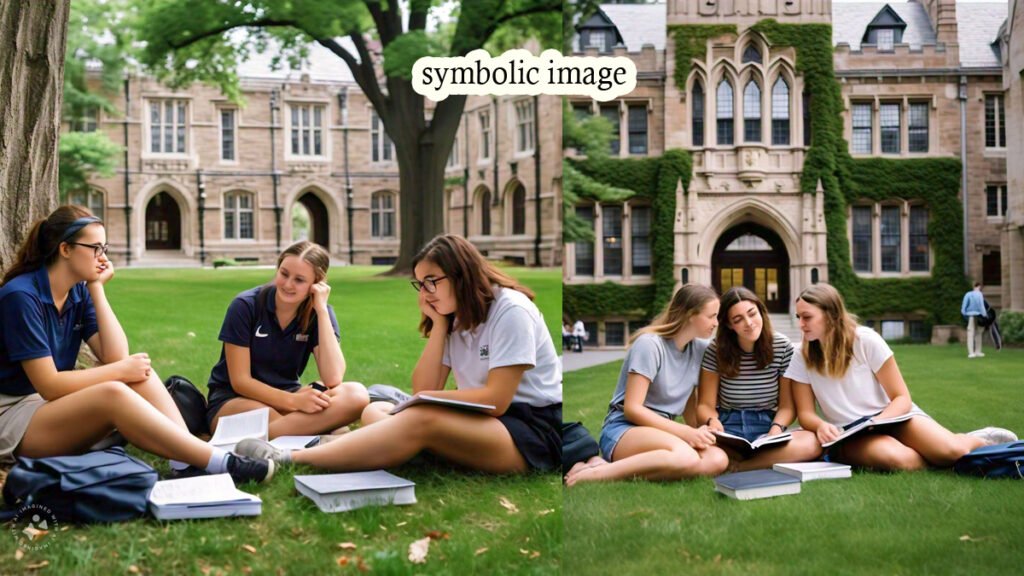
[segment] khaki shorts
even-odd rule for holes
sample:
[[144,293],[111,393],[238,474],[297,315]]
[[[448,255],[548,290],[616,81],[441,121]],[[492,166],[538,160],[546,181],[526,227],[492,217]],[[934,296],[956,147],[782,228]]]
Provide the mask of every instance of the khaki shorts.
[[22,440],[33,416],[38,409],[47,402],[37,393],[24,396],[11,396],[0,394],[0,464],[14,462],[14,452]]

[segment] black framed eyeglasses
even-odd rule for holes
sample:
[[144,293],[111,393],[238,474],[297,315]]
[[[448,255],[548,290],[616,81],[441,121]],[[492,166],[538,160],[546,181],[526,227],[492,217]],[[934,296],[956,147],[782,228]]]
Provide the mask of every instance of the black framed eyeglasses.
[[98,258],[103,255],[107,254],[109,248],[108,244],[89,244],[74,242],[69,242],[69,244],[90,248],[92,248],[94,253],[94,258]]
[[417,280],[411,280],[410,283],[414,289],[418,292],[425,288],[428,293],[436,293],[438,282],[447,278],[445,275],[441,277],[433,278],[429,277],[421,282]]

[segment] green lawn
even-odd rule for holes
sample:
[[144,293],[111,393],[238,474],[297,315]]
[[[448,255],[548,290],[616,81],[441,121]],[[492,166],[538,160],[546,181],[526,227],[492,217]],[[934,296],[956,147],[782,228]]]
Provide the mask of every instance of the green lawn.
[[[416,482],[417,505],[402,507],[372,508],[337,514],[324,514],[294,490],[291,470],[280,474],[266,487],[248,487],[264,499],[261,517],[160,523],[150,519],[106,526],[64,528],[50,537],[47,549],[28,552],[17,561],[14,534],[0,538],[0,573],[20,572],[46,561],[45,574],[119,574],[128,572],[178,574],[358,572],[358,555],[366,568],[379,573],[558,573],[560,564],[562,523],[560,478],[556,475],[534,475],[518,478],[493,477],[454,469],[441,465],[408,465],[394,471]],[[132,352],[149,352],[160,375],[183,374],[203,389],[221,350],[217,336],[227,306],[237,293],[271,279],[273,270],[233,269],[209,270],[121,270],[108,287],[108,295],[128,335]],[[382,382],[409,388],[408,379],[424,343],[417,331],[419,316],[415,295],[406,278],[380,277],[385,268],[339,267],[330,271],[331,303],[337,314],[348,368],[346,378],[368,384]],[[511,269],[510,273],[537,292],[537,301],[553,335],[560,334],[561,282],[559,270]],[[432,542],[426,564],[412,565],[407,558],[408,546],[432,531],[444,537]],[[519,509],[512,513],[500,504],[504,497]],[[339,543],[352,542],[356,550],[341,550]],[[305,377],[315,376],[315,364],[311,362]],[[150,459],[159,469],[166,470],[165,462]],[[339,558],[348,557],[348,564],[339,565]]]
[[[960,477],[946,471],[887,474],[855,471],[853,479],[807,483],[800,495],[747,502],[733,501],[715,493],[710,478],[663,484],[638,481],[583,485],[564,491],[565,526],[563,571],[567,574],[963,574],[1019,574],[1021,543],[1024,539],[1024,496],[1021,483]],[[963,347],[895,346],[895,354],[916,403],[952,431],[966,431],[994,424],[1024,432],[1024,380],[1024,350],[987,351],[986,358],[968,361]],[[597,437],[621,364],[617,362],[564,375],[565,420],[582,420]]]

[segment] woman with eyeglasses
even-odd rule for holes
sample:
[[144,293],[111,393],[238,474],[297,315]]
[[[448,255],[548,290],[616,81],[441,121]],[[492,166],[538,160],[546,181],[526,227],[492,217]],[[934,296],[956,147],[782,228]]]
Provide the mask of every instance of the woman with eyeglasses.
[[[221,355],[210,376],[207,418],[214,432],[221,417],[263,408],[270,408],[269,438],[287,435],[316,435],[326,433],[355,421],[369,402],[365,388],[357,382],[343,382],[346,364],[339,342],[340,332],[334,311],[327,301],[332,288],[325,281],[331,258],[325,248],[308,241],[302,241],[291,245],[279,255],[275,277],[271,283],[247,290],[236,296],[228,308],[219,336],[223,343]],[[303,387],[300,379],[312,354],[322,382]]]
[[[284,463],[295,462],[338,471],[366,470],[398,466],[424,450],[463,466],[491,473],[522,473],[532,469],[550,471],[561,466],[561,369],[551,337],[530,291],[486,261],[471,243],[457,235],[438,235],[412,260],[421,318],[420,329],[428,341],[412,374],[413,393],[496,406],[486,414],[432,405],[415,405],[391,416],[389,403],[373,403],[363,413],[363,427],[328,444],[298,451],[282,451],[260,440],[246,439],[237,446],[238,453]],[[456,390],[444,390],[451,372],[455,374]]]
[[[106,297],[104,286],[114,275],[114,267],[107,257],[106,231],[100,219],[78,206],[63,206],[33,225],[11,268],[5,273],[0,293],[0,463],[11,462],[16,455],[34,458],[82,453],[117,429],[130,443],[159,456],[174,459],[212,473],[230,473],[236,482],[269,480],[273,476],[274,463],[240,457],[211,446],[190,435],[177,408],[145,353],[130,354],[126,336]],[[74,371],[76,359],[84,341],[103,365],[93,368]]]

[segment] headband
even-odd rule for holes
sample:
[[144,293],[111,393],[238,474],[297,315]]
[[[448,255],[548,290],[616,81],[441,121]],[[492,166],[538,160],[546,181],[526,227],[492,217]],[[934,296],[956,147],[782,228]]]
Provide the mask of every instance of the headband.
[[91,216],[87,217],[82,217],[75,220],[67,227],[57,245],[61,243],[66,242],[76,234],[83,228],[91,223],[102,222],[99,218]]

